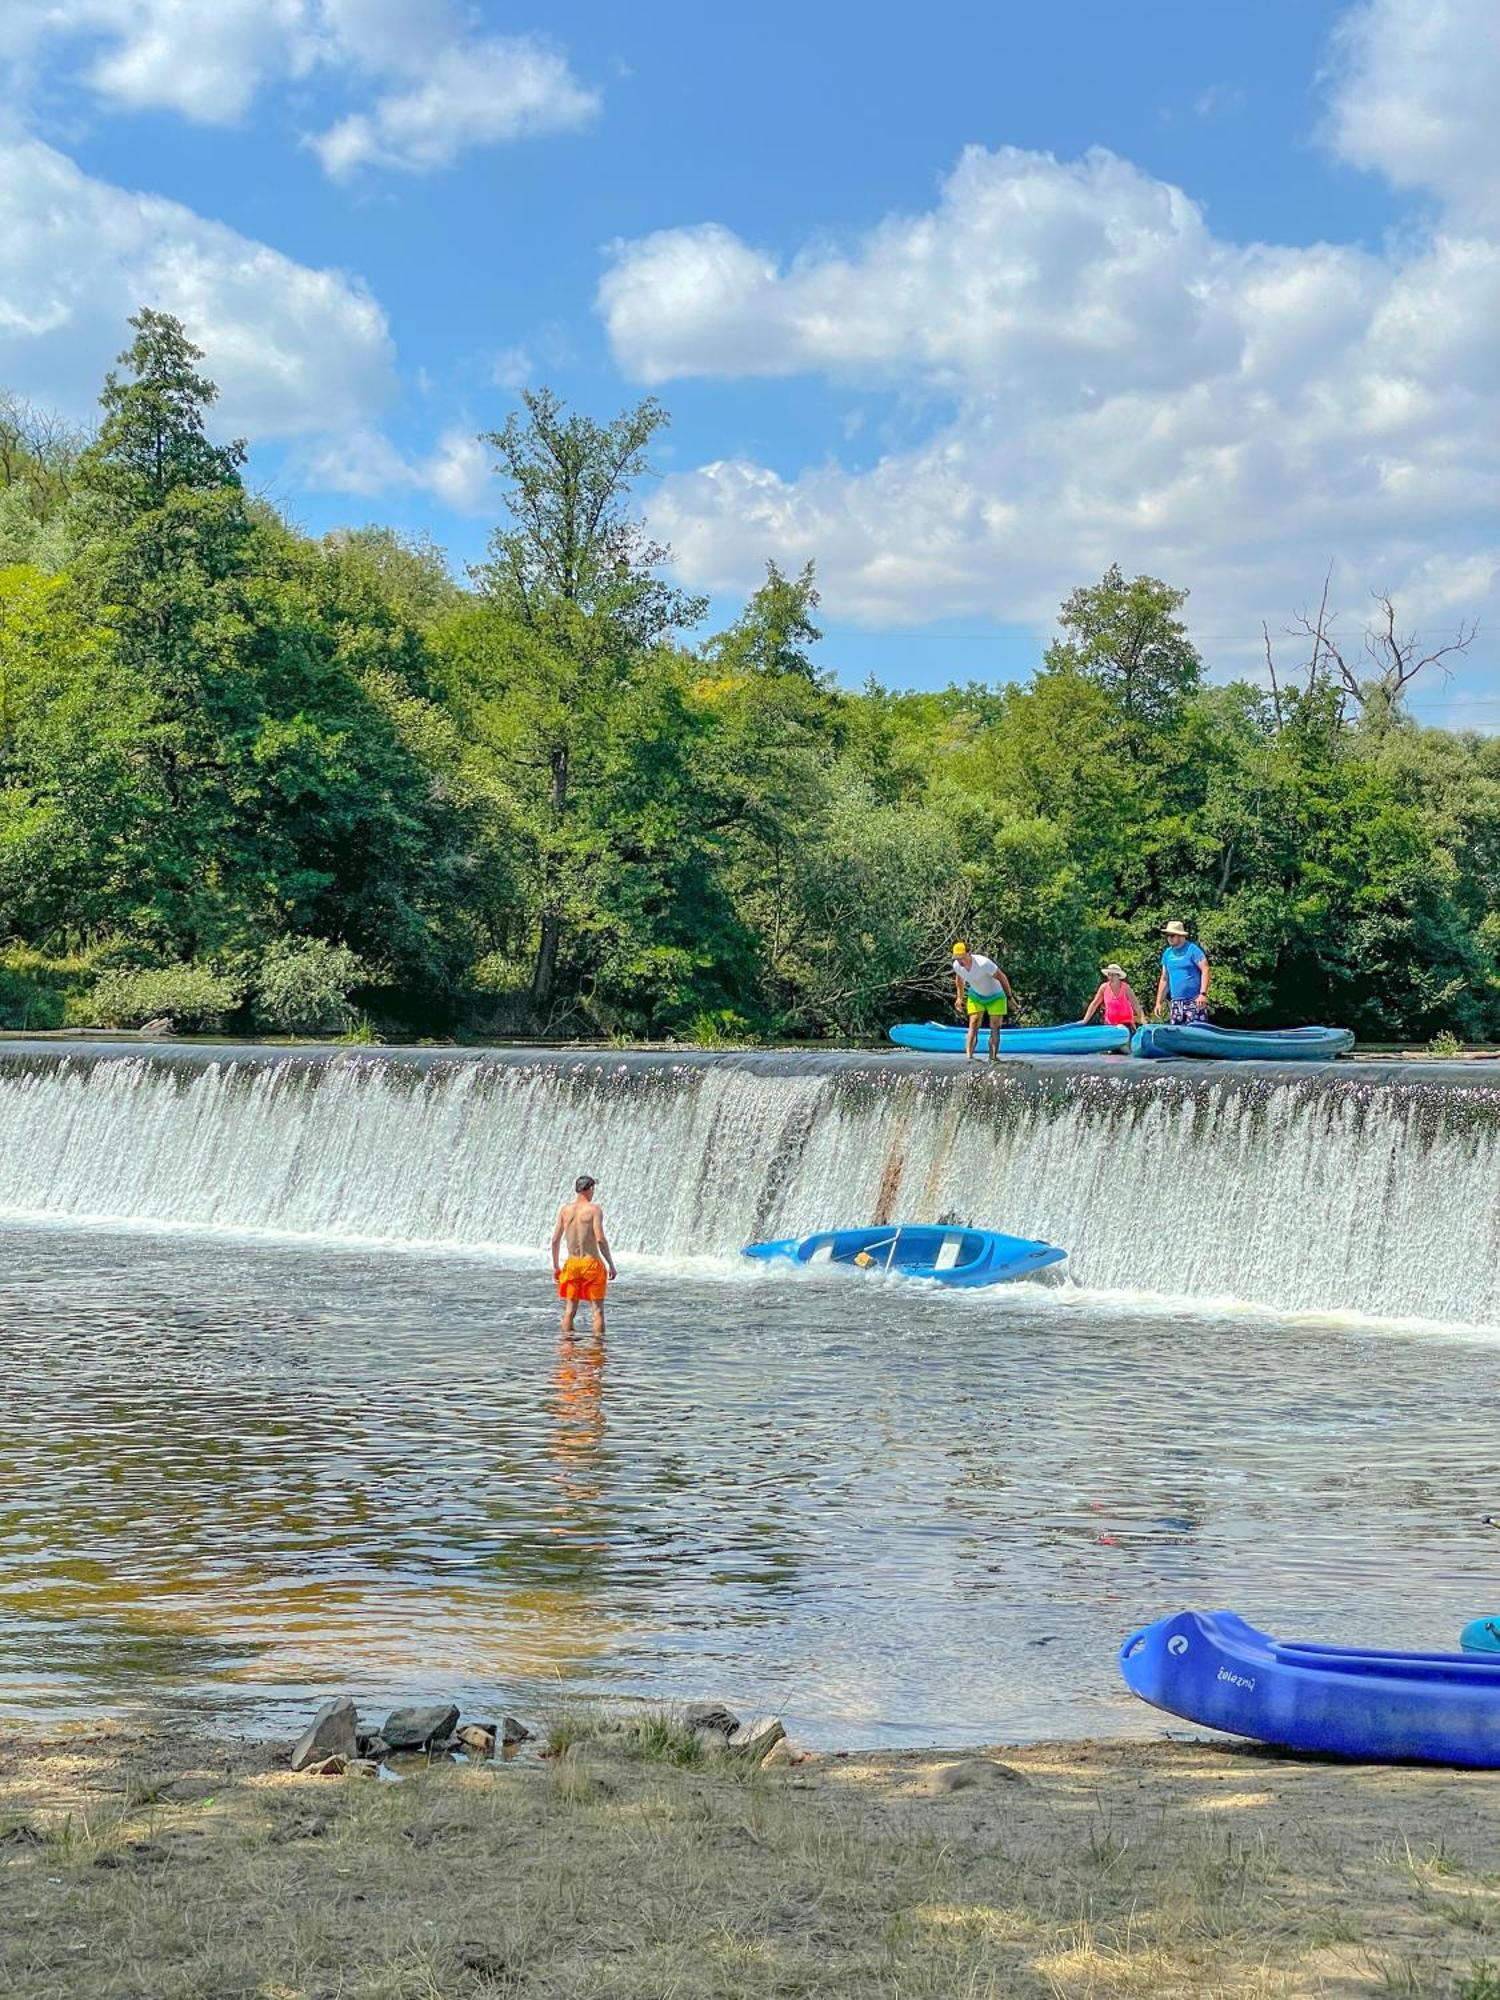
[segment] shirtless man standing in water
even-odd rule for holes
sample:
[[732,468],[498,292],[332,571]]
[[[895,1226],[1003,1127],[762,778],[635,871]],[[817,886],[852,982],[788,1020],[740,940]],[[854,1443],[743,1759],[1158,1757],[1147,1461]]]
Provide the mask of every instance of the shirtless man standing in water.
[[[601,1208],[594,1199],[595,1179],[584,1173],[575,1181],[575,1198],[560,1209],[551,1239],[551,1259],[559,1296],[565,1304],[560,1328],[565,1335],[573,1332],[579,1302],[586,1301],[591,1304],[593,1332],[598,1335],[605,1333],[604,1301],[608,1282],[617,1276],[612,1253],[605,1233]],[[559,1265],[559,1249],[566,1242],[567,1260]]]

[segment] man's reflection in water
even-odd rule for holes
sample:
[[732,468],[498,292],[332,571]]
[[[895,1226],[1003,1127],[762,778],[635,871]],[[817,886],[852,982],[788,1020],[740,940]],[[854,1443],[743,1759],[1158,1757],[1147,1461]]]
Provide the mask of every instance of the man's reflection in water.
[[554,1479],[565,1499],[577,1507],[597,1502],[602,1492],[600,1457],[605,1431],[603,1379],[607,1356],[604,1335],[573,1335],[560,1338],[554,1380]]

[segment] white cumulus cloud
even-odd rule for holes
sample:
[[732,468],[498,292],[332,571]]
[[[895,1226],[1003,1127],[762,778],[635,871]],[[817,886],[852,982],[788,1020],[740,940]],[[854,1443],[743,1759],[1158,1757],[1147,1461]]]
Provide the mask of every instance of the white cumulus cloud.
[[339,272],[311,268],[173,201],[123,189],[87,175],[55,149],[33,139],[0,147],[0,381],[44,403],[83,415],[108,364],[128,338],[127,316],[146,304],[182,317],[221,390],[216,427],[265,440],[355,427],[388,399],[393,387],[393,350],[384,312],[359,282]]
[[493,511],[496,505],[493,454],[477,435],[456,426],[443,431],[435,451],[417,466],[417,482],[453,511],[472,515]]
[[578,81],[564,56],[530,36],[475,33],[467,9],[439,0],[10,0],[0,10],[0,54],[20,61],[61,48],[100,99],[125,110],[168,109],[201,122],[228,123],[242,118],[259,92],[271,83],[318,74],[354,88],[370,100],[309,140],[331,175],[377,166],[424,171],[446,166],[468,147],[579,129],[596,115],[599,95]]
[[1336,73],[1330,101],[1330,139],[1337,153],[1352,164],[1380,172],[1399,187],[1428,190],[1440,197],[1455,220],[1474,219],[1500,226],[1500,9],[1493,0],[1363,0],[1343,18],[1335,37]]
[[668,477],[653,505],[653,526],[671,540],[689,581],[729,590],[753,585],[767,553],[790,565],[816,556],[831,611],[877,624],[968,614],[1045,623],[1067,587],[1115,560],[1192,586],[1197,628],[1230,644],[1287,615],[1335,560],[1351,610],[1377,585],[1444,613],[1495,610],[1500,551],[1500,232],[1494,207],[1495,89],[1471,84],[1498,60],[1493,0],[1373,0],[1351,13],[1335,42],[1329,86],[1333,135],[1344,157],[1437,198],[1428,225],[1377,253],[1354,246],[1243,244],[1217,237],[1190,196],[1106,151],[1072,162],[1011,148],[966,150],[926,212],[892,216],[852,243],[813,243],[788,261],[712,222],[670,228],[615,248],[599,287],[598,305],[619,363],[638,380],[806,374],[900,396],[905,413],[929,409],[925,436],[854,467],[831,461],[794,470],[734,458]]
[[312,141],[328,173],[340,178],[366,165],[425,171],[449,165],[468,147],[576,129],[590,121],[598,109],[598,95],[580,86],[562,56],[523,38],[491,38],[457,42],[428,56],[410,86],[379,95],[370,110],[352,114]]
[[84,78],[98,96],[127,110],[168,109],[200,122],[227,123],[241,118],[268,77],[303,73],[316,54],[310,0],[9,0],[0,11],[0,53],[21,58],[61,43],[77,58]]
[[916,371],[937,386],[1012,382],[1051,394],[1164,380],[1223,366],[1236,333],[1219,276],[1226,252],[1212,240],[1198,208],[1180,192],[1100,149],[1075,164],[1007,147],[994,152],[966,149],[930,214],[889,219],[848,252],[812,251],[783,268],[718,225],[669,230],[619,248],[600,286],[600,303],[616,354],[632,373],[648,382],[695,374],[782,374],[818,370],[854,377]]
[[310,489],[371,498],[400,488],[427,492],[453,512],[475,516],[493,512],[496,506],[492,454],[478,436],[459,425],[445,429],[431,453],[410,455],[403,453],[382,431],[368,426],[317,442],[297,458],[296,469],[300,481]]

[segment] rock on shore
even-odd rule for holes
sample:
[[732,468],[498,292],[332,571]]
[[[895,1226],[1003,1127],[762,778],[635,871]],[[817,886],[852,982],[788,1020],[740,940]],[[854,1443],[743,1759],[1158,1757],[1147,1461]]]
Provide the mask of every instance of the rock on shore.
[[333,1758],[352,1760],[357,1756],[358,1719],[355,1704],[347,1697],[329,1700],[317,1713],[308,1728],[292,1749],[291,1770],[300,1772]]

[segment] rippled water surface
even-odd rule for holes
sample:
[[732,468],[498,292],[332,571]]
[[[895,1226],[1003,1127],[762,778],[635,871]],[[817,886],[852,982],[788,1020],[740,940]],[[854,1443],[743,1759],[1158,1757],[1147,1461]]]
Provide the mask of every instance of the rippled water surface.
[[560,1342],[546,1273],[489,1258],[306,1249],[234,1239],[11,1226],[0,1232],[0,1355],[8,1391],[0,1448],[0,1711],[21,1715],[219,1708],[248,1726],[286,1726],[333,1689],[379,1702],[417,1691],[536,1715],[569,1694],[710,1695],[781,1712],[804,1741],[895,1744],[1155,1730],[1163,1722],[1119,1690],[1113,1652],[1125,1631],[1168,1608],[1230,1604],[1274,1630],[1416,1645],[1451,1645],[1463,1621],[1500,1603],[1496,1417],[1496,1344],[1487,1338],[1406,1333],[1023,1288],[957,1298],[908,1288],[640,1266],[616,1289],[607,1344]]

